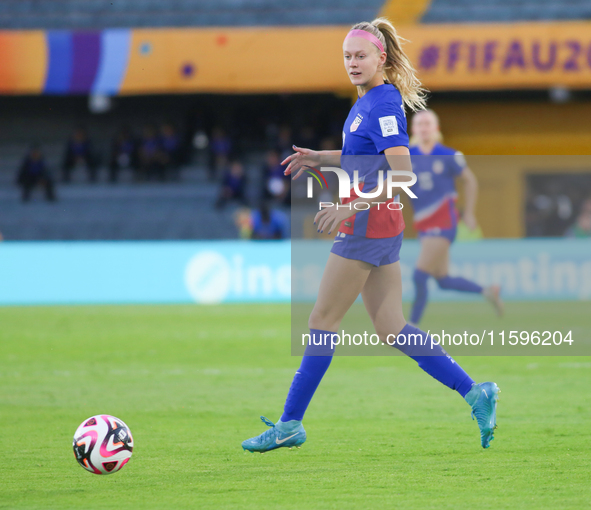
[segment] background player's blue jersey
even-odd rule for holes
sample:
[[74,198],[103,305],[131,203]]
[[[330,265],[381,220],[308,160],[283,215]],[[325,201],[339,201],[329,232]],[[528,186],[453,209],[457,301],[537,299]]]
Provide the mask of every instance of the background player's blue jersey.
[[[408,146],[407,124],[401,95],[397,88],[390,84],[383,84],[373,88],[355,102],[344,125],[341,167],[348,172],[353,188],[353,171],[358,170],[360,190],[370,191],[378,185],[378,170],[384,170],[383,178],[390,167],[383,153],[388,148],[400,146]],[[374,238],[394,237],[404,230],[404,223],[401,212],[388,209],[385,205],[374,207],[367,211],[361,211],[341,224],[340,232]],[[342,200],[346,203],[358,197],[351,189],[351,198]]]
[[423,231],[434,228],[446,229],[454,227],[457,223],[458,214],[455,205],[457,194],[455,184],[455,178],[461,174],[466,165],[464,156],[458,151],[437,143],[430,154],[423,154],[417,145],[410,147],[413,171],[417,176],[417,183],[411,190],[417,195],[417,199],[411,200],[414,211],[414,222],[416,230]]

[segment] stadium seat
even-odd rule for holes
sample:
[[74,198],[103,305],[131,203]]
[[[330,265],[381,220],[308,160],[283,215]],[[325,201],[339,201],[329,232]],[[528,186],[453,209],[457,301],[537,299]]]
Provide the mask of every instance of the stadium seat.
[[565,3],[554,0],[539,0],[535,2],[528,0],[493,0],[487,3],[474,2],[470,0],[433,0],[421,20],[424,23],[455,23],[488,22],[531,21],[554,20],[583,19],[591,19],[591,6],[587,0],[573,0]]
[[355,0],[303,0],[295,4],[287,5],[280,0],[180,0],[173,3],[153,0],[118,0],[112,3],[99,0],[46,0],[42,2],[29,0],[3,0],[0,4],[0,29],[96,29],[120,27],[208,26],[304,25],[350,24],[360,20],[374,18],[382,6],[384,0],[367,0],[361,4]]
[[57,188],[59,201],[55,203],[46,203],[38,191],[30,203],[22,204],[17,189],[0,188],[0,230],[6,240],[130,240],[155,239],[204,239],[227,238],[229,232],[234,232],[233,207],[220,212],[212,206],[218,189],[215,184],[203,183],[198,185],[176,184],[163,185],[154,183],[141,185],[91,185],[81,183]]

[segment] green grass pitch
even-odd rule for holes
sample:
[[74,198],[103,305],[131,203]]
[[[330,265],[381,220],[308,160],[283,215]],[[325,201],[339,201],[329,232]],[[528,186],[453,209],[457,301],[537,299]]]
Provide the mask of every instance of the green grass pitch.
[[[502,389],[495,440],[487,451],[480,447],[478,429],[463,399],[422,372],[413,361],[402,357],[336,357],[309,409],[305,422],[309,441],[299,450],[282,449],[262,455],[242,452],[240,441],[266,430],[258,415],[277,420],[299,359],[290,356],[290,307],[286,305],[230,305],[222,306],[0,307],[0,509],[175,509],[190,508],[379,509],[578,509],[591,507],[591,359],[587,357],[465,357],[457,359],[476,380],[495,380]],[[540,320],[557,328],[573,327],[580,335],[588,321],[589,303],[512,303],[501,323],[483,303],[430,304],[424,326],[489,328],[538,329]],[[108,476],[95,476],[78,467],[71,449],[72,433],[85,418],[102,412],[122,418],[134,433],[135,449],[131,460],[121,472]]]

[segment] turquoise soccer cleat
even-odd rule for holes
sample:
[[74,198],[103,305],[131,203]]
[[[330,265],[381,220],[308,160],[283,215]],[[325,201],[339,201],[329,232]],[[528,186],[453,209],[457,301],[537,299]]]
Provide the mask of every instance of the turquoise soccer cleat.
[[258,436],[248,439],[242,442],[243,449],[252,452],[258,452],[262,453],[283,447],[295,447],[299,448],[306,440],[306,433],[301,422],[289,422],[285,423],[279,422],[275,424],[261,415],[262,421],[271,428],[264,432]]
[[483,448],[488,448],[491,442],[494,438],[494,431],[497,427],[496,422],[496,412],[499,389],[495,382],[485,382],[472,385],[471,389],[465,397],[465,399],[470,405],[472,409],[472,419],[476,418],[480,430],[481,438],[481,444]]

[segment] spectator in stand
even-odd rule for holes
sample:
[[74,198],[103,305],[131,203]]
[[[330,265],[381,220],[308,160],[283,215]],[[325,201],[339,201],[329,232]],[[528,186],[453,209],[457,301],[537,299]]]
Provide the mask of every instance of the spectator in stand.
[[139,171],[138,176],[139,180],[150,180],[155,177],[159,178],[164,181],[164,172],[162,164],[161,148],[161,144],[155,128],[151,125],[146,125],[143,130],[142,137],[139,144]]
[[228,159],[232,146],[230,139],[222,128],[217,127],[212,130],[212,136],[209,145],[210,154],[209,175],[210,180],[214,180],[221,169],[227,167]]
[[325,150],[329,151],[334,150],[340,150],[340,148],[336,142],[334,137],[330,136],[326,136],[328,137],[323,138],[320,143],[321,150]]
[[47,167],[44,156],[39,146],[33,145],[28,152],[21,165],[17,177],[17,183],[22,189],[22,201],[26,202],[30,200],[31,191],[37,186],[41,186],[44,190],[47,201],[55,201],[54,185],[52,177]]
[[131,130],[128,126],[124,126],[115,137],[112,143],[109,170],[109,180],[114,183],[118,181],[120,171],[130,169],[135,177],[139,169],[139,163],[137,142],[135,139]]
[[575,238],[591,238],[591,199],[587,199],[582,205],[581,211],[574,225],[571,226],[565,233],[566,237]]
[[222,185],[218,199],[215,206],[220,209],[224,207],[228,201],[234,200],[239,202],[243,205],[246,205],[245,192],[246,179],[244,173],[244,169],[242,163],[238,160],[231,161],[231,163],[223,178]]
[[261,240],[282,239],[285,237],[285,218],[283,214],[276,210],[269,208],[269,204],[266,201],[261,204],[260,208],[252,213],[252,230],[251,239]]
[[164,175],[167,176],[172,173],[173,173],[178,180],[181,161],[181,146],[180,139],[173,125],[169,123],[166,123],[161,126],[160,134],[161,146],[161,163],[163,167]]
[[317,136],[313,127],[309,126],[304,126],[299,132],[298,137],[298,141],[297,139],[296,145],[300,147],[316,147],[320,144]]
[[288,125],[282,125],[279,130],[277,141],[277,150],[279,153],[280,159],[283,160],[287,157],[291,155],[293,151],[292,147],[293,143],[292,130]]
[[88,173],[89,181],[94,183],[97,178],[97,164],[91,141],[84,126],[77,126],[72,135],[67,142],[66,147],[63,164],[63,181],[68,183],[71,179],[71,171],[79,167],[84,167]]
[[251,239],[252,235],[252,215],[251,210],[247,207],[241,207],[235,211],[234,216],[234,222],[238,230],[239,236],[242,239]]
[[280,203],[289,204],[291,177],[283,175],[285,168],[282,166],[279,154],[277,150],[269,150],[266,156],[266,162],[263,168],[264,182],[263,199],[273,199]]

